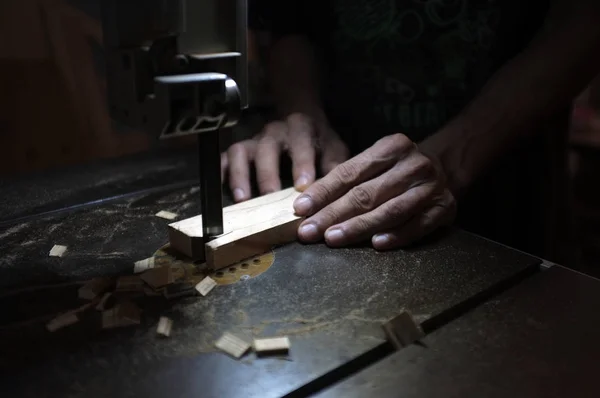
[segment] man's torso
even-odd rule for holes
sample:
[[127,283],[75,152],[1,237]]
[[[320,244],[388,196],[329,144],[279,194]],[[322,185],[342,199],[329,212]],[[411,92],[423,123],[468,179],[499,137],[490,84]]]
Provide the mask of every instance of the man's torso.
[[520,2],[509,0],[329,0],[319,18],[312,37],[326,37],[318,43],[326,58],[328,67],[324,93],[329,114],[336,129],[358,151],[370,146],[375,140],[385,135],[400,132],[405,133],[417,142],[436,131],[455,115],[474,97],[481,87],[501,65],[525,47],[542,22],[548,7],[547,0]]

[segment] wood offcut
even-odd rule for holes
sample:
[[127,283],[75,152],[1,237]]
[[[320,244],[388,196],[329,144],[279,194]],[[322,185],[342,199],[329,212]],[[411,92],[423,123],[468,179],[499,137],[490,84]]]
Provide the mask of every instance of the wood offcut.
[[157,334],[161,336],[168,337],[170,336],[172,328],[173,322],[172,320],[166,317],[160,317],[159,322],[157,328]]
[[395,349],[399,350],[423,338],[425,335],[422,329],[416,322],[412,316],[408,311],[403,311],[402,313],[384,324],[382,327],[388,339]]
[[80,320],[75,312],[68,312],[58,316],[47,323],[46,327],[48,331],[53,332],[76,323]]
[[178,214],[171,212],[163,210],[161,210],[155,214],[155,216],[161,218],[172,221],[173,220],[175,220],[178,216]]
[[195,288],[198,292],[200,295],[205,296],[217,285],[217,282],[211,278],[212,277],[207,276],[200,282],[195,286]]
[[224,333],[215,343],[215,347],[224,352],[228,354],[234,358],[239,359],[250,349],[251,345],[245,341],[230,333]]
[[131,326],[140,324],[141,316],[141,311],[134,303],[125,301],[119,304],[113,308],[102,312],[102,325],[103,329],[109,329],[119,327]]
[[148,284],[148,285],[154,289],[158,289],[166,286],[173,283],[176,280],[171,269],[169,266],[165,266],[151,269],[145,272],[140,276],[141,280]]
[[155,262],[154,257],[150,257],[142,260],[136,261],[134,264],[134,272],[135,274],[144,272],[155,267]]
[[79,298],[87,300],[94,300],[98,296],[102,294],[108,290],[112,286],[112,282],[111,278],[100,277],[94,278],[78,289],[78,294]]
[[291,242],[296,239],[297,229],[303,219],[294,214],[293,202],[301,193],[290,188],[227,207],[223,209],[224,234],[205,244],[202,235],[202,221],[201,216],[192,217],[169,225],[169,238],[171,247],[180,252],[196,260],[206,261],[208,267],[214,270],[222,268],[241,260],[266,252],[274,246]]
[[49,253],[49,256],[52,257],[63,257],[67,250],[67,246],[61,245],[54,245],[51,249]]
[[253,346],[255,353],[260,356],[263,355],[279,355],[288,354],[290,347],[290,342],[288,337],[277,337],[273,338],[254,339]]
[[115,292],[122,293],[138,293],[144,291],[144,282],[137,276],[133,275],[131,276],[122,276],[117,279]]

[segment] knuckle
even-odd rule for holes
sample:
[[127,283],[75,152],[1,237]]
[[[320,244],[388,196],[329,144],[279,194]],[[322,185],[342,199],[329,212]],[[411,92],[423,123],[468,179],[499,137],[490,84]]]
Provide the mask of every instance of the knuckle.
[[406,210],[405,206],[402,202],[398,201],[394,203],[390,203],[382,209],[383,219],[388,221],[391,220],[397,220]]
[[429,177],[435,175],[437,171],[435,166],[433,162],[427,157],[423,155],[422,154],[416,162],[416,169],[422,174]]
[[310,118],[306,115],[302,113],[298,112],[295,112],[288,115],[287,120],[290,123],[308,123],[310,122]]
[[358,170],[357,172],[356,167],[347,162],[341,164],[337,166],[335,170],[337,178],[341,184],[345,185],[353,183],[356,179],[358,175]]
[[331,206],[328,206],[321,210],[322,216],[317,222],[320,229],[325,230],[331,226],[337,223],[345,221],[340,217],[340,212]]
[[362,186],[357,186],[351,189],[350,196],[350,200],[353,206],[358,209],[366,211],[371,210],[375,207],[376,203],[375,204],[376,199],[373,191]]
[[323,184],[319,184],[319,181],[308,188],[305,194],[307,194],[315,203],[320,204],[326,204],[331,202],[331,198],[333,197],[333,193],[331,189],[327,186]]
[[359,216],[354,218],[343,227],[344,233],[349,236],[360,236],[370,229],[370,227],[372,224],[367,217],[363,216]]
[[235,156],[246,151],[246,148],[243,142],[239,142],[234,144],[229,147],[228,152],[230,155],[231,156]]
[[397,153],[402,153],[414,148],[414,144],[408,137],[403,134],[398,133],[383,138],[384,142],[383,141],[384,145],[392,150]]
[[261,142],[265,139],[276,139],[280,137],[287,129],[285,123],[281,121],[275,121],[269,123],[264,127],[262,136],[261,137]]
[[277,140],[272,134],[266,134],[262,136],[258,142],[258,145],[263,147],[266,146],[274,144],[278,141]]

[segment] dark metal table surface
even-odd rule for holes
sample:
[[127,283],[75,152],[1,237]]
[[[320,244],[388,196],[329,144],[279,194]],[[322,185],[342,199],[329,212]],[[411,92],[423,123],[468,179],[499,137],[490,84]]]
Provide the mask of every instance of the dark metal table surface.
[[[384,341],[381,324],[404,308],[410,309],[426,329],[434,330],[501,289],[539,270],[539,260],[462,231],[451,230],[411,250],[382,253],[366,248],[333,250],[321,245],[304,246],[293,244],[276,249],[274,265],[262,275],[236,284],[218,287],[207,298],[191,298],[170,302],[160,299],[145,301],[142,325],[128,329],[103,331],[85,322],[55,333],[47,333],[44,328],[45,315],[77,306],[76,287],[68,283],[100,275],[131,274],[133,262],[150,255],[167,240],[166,221],[153,216],[159,210],[172,210],[184,217],[197,213],[197,197],[188,189],[171,186],[164,189],[140,192],[94,206],[81,207],[29,219],[0,228],[0,283],[3,289],[51,283],[66,283],[64,287],[39,289],[18,294],[0,294],[0,305],[3,311],[0,327],[0,371],[4,380],[2,389],[18,396],[66,396],[275,397],[294,391],[299,395],[321,388],[341,372],[348,372],[387,355],[391,349]],[[213,350],[213,343],[225,330],[255,337],[288,334],[292,342],[291,356],[287,359],[246,357],[239,362]],[[161,314],[174,319],[174,332],[170,339],[156,339],[155,325]],[[54,243],[70,247],[65,258],[49,258],[48,252]],[[39,322],[21,322],[34,317]]]
[[600,281],[564,268],[556,266],[532,277],[464,316],[422,339],[423,345],[412,345],[394,354],[319,395],[319,397],[476,397],[598,397],[600,386],[597,379],[600,366]]

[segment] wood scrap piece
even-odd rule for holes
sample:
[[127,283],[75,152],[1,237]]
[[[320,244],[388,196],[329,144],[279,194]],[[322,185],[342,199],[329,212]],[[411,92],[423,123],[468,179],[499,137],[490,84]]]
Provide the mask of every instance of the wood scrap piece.
[[222,268],[241,260],[266,252],[274,246],[291,242],[296,239],[297,229],[302,219],[294,214],[293,202],[301,194],[292,188],[284,190],[256,198],[227,207],[223,209],[223,220],[226,233],[205,244],[202,235],[202,223],[201,216],[192,217],[169,225],[169,238],[171,246],[176,250],[194,259],[207,262],[208,268],[215,270]]
[[109,308],[114,300],[114,295],[110,292],[106,292],[102,297],[95,308],[99,311],[103,311]]
[[94,278],[79,288],[78,293],[79,298],[87,300],[92,300],[103,293],[110,288],[112,284],[112,280],[110,278],[102,277],[97,277],[99,278]]
[[230,333],[226,332],[215,342],[215,347],[224,352],[237,359],[241,358],[246,352],[250,349],[251,345],[245,341]]
[[182,282],[180,283],[176,283],[168,286],[164,288],[163,292],[164,298],[171,299],[189,296],[195,296],[196,292],[195,285],[191,283],[187,282]]
[[145,295],[149,297],[155,297],[162,296],[164,293],[164,289],[154,289],[149,286],[144,286],[143,290]]
[[158,334],[165,337],[169,337],[171,333],[173,321],[170,319],[166,317],[160,317],[159,322],[157,328],[157,334]]
[[195,286],[195,288],[202,296],[206,296],[217,284],[217,282],[208,276],[207,276],[200,282]]
[[155,214],[156,218],[157,217],[169,220],[175,220],[178,216],[178,214],[171,212],[163,210],[160,211]]
[[118,278],[116,284],[115,292],[143,292],[144,284],[142,280],[139,276],[133,275],[123,276]]
[[140,324],[141,312],[137,306],[131,302],[126,301],[119,304],[113,308],[102,312],[102,325],[103,329],[106,329],[136,325]]
[[141,274],[140,278],[151,287],[154,289],[158,289],[174,282],[174,276],[172,272],[171,267],[168,266],[164,267],[160,267],[151,269]]
[[405,347],[424,337],[425,335],[421,327],[416,322],[412,316],[408,311],[403,311],[402,313],[384,324],[382,327],[388,339],[397,350]]
[[63,257],[67,250],[67,246],[61,245],[54,245],[50,251],[49,254],[49,256],[54,257]]
[[136,261],[134,264],[134,272],[135,274],[147,271],[148,270],[154,268],[155,262],[154,257],[150,257],[142,260]]
[[286,354],[289,352],[290,342],[288,337],[276,337],[274,338],[270,338],[254,339],[253,344],[254,349],[258,356],[265,355]]
[[53,332],[76,323],[79,321],[78,317],[76,312],[71,311],[66,313],[65,313],[58,316],[47,323],[46,327],[48,331]]

